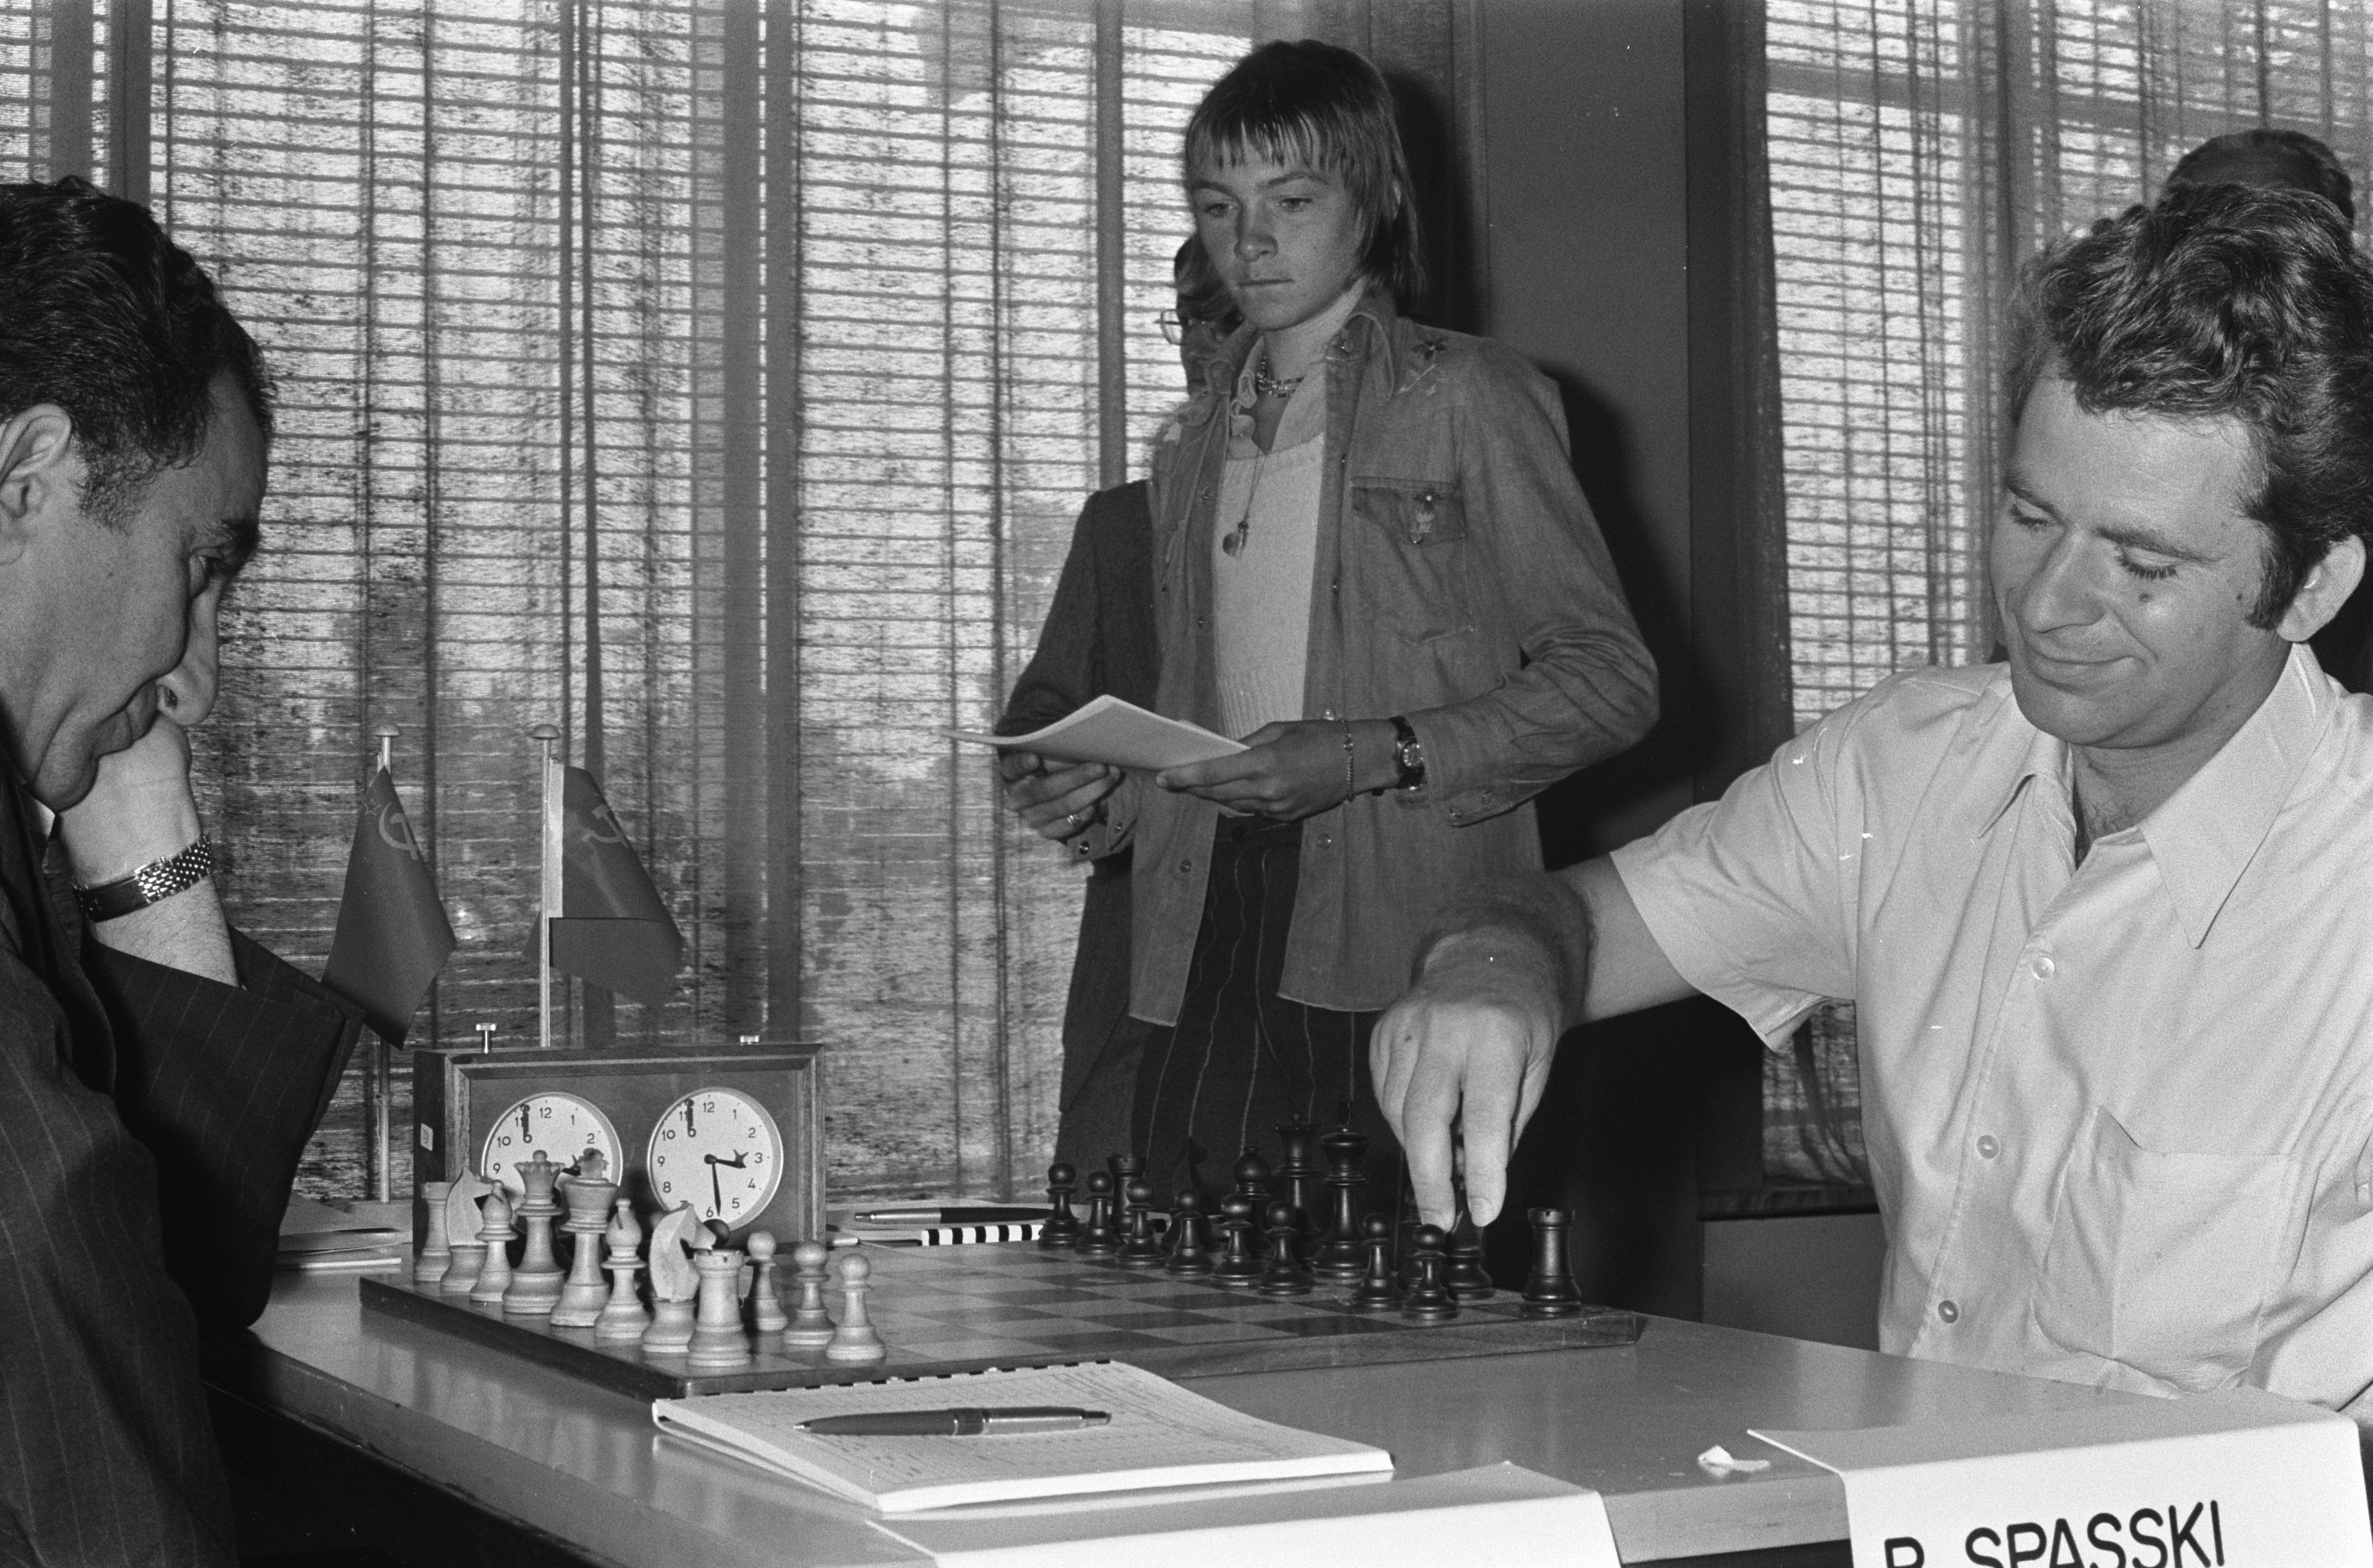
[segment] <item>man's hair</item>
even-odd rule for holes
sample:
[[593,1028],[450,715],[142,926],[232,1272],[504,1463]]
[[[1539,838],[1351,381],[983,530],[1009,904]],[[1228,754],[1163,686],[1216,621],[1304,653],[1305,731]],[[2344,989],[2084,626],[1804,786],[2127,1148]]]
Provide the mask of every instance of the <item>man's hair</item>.
[[2373,535],[2373,272],[2329,202],[2297,191],[2215,185],[2169,191],[2155,206],[2134,206],[2060,242],[2028,264],[2015,310],[2008,392],[2014,420],[2042,377],[2064,378],[2087,413],[2125,412],[2178,419],[2234,418],[2248,433],[2261,485],[2242,509],[2266,531],[2263,579],[2249,622],[2272,630],[2329,547],[2348,535]]
[[271,429],[270,385],[255,344],[227,309],[198,262],[167,238],[146,209],[71,176],[54,183],[0,185],[0,420],[43,404],[65,412],[86,467],[82,509],[98,521],[117,525],[149,479],[197,457],[212,427],[214,383],[228,373],[267,439]]
[[1209,90],[1187,123],[1183,170],[1189,180],[1197,170],[1261,158],[1325,170],[1343,180],[1364,228],[1360,271],[1406,302],[1421,295],[1424,276],[1412,185],[1387,84],[1371,62],[1353,51],[1310,40],[1268,42],[1250,52]]
[[2317,194],[2332,203],[2353,228],[2355,217],[2352,179],[2329,145],[2297,130],[2254,127],[2213,137],[2186,153],[2167,176],[2165,190],[2222,182],[2236,162],[2263,170],[2282,185]]

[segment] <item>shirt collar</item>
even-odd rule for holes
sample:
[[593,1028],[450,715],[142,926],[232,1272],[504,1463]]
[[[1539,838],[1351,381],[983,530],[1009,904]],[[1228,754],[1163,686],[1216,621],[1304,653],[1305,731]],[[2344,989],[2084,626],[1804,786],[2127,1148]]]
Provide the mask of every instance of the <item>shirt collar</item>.
[[[1311,367],[1312,372],[1323,372],[1326,360],[1342,332],[1356,313],[1374,317],[1369,303],[1378,292],[1372,286],[1357,285],[1348,288],[1321,315],[1328,347]],[[1258,362],[1258,333],[1252,333],[1248,338],[1242,332],[1230,337],[1227,346],[1239,351],[1241,357],[1233,359],[1233,404],[1240,409],[1249,408],[1255,400],[1253,375]],[[1245,338],[1239,349],[1239,337]]]
[[2192,945],[2198,948],[2264,839],[2327,728],[2335,706],[2330,682],[2304,643],[2294,645],[2274,687],[2237,733],[2167,801],[2138,825]]

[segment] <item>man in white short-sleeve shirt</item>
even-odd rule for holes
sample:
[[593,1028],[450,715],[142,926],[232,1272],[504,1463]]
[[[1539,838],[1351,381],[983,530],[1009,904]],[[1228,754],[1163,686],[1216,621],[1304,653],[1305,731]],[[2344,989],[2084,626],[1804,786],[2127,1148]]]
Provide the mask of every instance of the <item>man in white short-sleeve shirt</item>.
[[2038,259],[2023,293],[2011,390],[2016,424],[1989,545],[2007,665],[1900,674],[1803,733],[1713,802],[1608,857],[1477,900],[1427,951],[1416,987],[1378,1024],[1372,1047],[1381,1101],[1403,1141],[1426,1217],[1448,1218],[1453,1120],[1463,1127],[1468,1202],[1486,1223],[1501,1206],[1507,1151],[1534,1109],[1562,1028],[1702,991],[1731,1006],[1775,1046],[1825,997],[1856,1001],[1872,1168],[1889,1237],[1879,1326],[1888,1351],[2124,1388],[2172,1393],[2248,1383],[2335,1408],[2373,1409],[2373,703],[2324,676],[2305,644],[2356,587],[2373,520],[2373,275],[2330,205],[2309,195],[2215,187],[2104,221]]

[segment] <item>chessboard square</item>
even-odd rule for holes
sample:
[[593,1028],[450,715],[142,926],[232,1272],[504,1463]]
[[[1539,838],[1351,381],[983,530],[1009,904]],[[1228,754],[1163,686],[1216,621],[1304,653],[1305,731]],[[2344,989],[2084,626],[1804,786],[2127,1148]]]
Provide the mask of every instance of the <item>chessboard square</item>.
[[1028,1291],[1004,1293],[997,1297],[997,1305],[1000,1309],[1009,1306],[1041,1306],[1102,1301],[1103,1297],[1095,1293],[1083,1291],[1076,1286],[1067,1288],[1049,1286]]
[[1134,1301],[1107,1299],[1084,1301],[1075,1304],[1066,1315],[1088,1320],[1133,1326],[1144,1318],[1172,1314],[1174,1310],[1158,1305]]
[[1150,1343],[1158,1342],[1150,1336],[1123,1331],[1108,1331],[1062,1340],[1060,1349],[1065,1355],[1122,1354],[1145,1350]]
[[1343,1311],[1341,1307],[1309,1297],[1267,1297],[1249,1295],[1242,1298],[1242,1305],[1234,1309],[1233,1316],[1245,1319],[1268,1320],[1332,1315]]
[[1261,1340],[1299,1338],[1286,1328],[1240,1322],[1207,1322],[1198,1324],[1149,1328],[1145,1330],[1153,1337],[1166,1341],[1186,1344],[1212,1343],[1248,1343]]
[[1226,1318],[1213,1313],[1168,1310],[1148,1310],[1125,1314],[1092,1311],[1082,1315],[1086,1319],[1133,1331],[1144,1331],[1217,1324],[1222,1327],[1231,1326]]
[[1017,1359],[1070,1355],[1074,1352],[1071,1344],[976,1335],[934,1342],[901,1343],[894,1347],[901,1363],[909,1364],[918,1362],[1001,1362]]
[[[1061,1340],[1068,1343],[1080,1337],[1112,1334],[1121,1326],[1078,1318],[1048,1319],[1023,1325],[1014,1325],[1015,1331],[1035,1339],[1048,1340]],[[970,1326],[976,1329],[989,1325],[976,1322]],[[990,1321],[1001,1327],[1003,1319]],[[1125,1326],[1133,1329],[1137,1325],[1133,1322]]]

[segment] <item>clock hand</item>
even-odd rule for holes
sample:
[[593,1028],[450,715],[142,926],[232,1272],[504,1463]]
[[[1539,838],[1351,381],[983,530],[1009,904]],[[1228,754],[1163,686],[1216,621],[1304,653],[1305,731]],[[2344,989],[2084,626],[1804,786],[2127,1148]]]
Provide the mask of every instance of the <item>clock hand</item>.
[[710,1153],[704,1157],[712,1164],[729,1165],[738,1169],[746,1168],[746,1156],[742,1152],[738,1152],[729,1159]]
[[519,1112],[521,1128],[521,1137],[523,1144],[532,1137],[531,1127],[527,1106],[522,1103]]
[[718,1173],[718,1163],[713,1155],[709,1157],[712,1183],[713,1208],[719,1213],[722,1209],[721,1188]]

